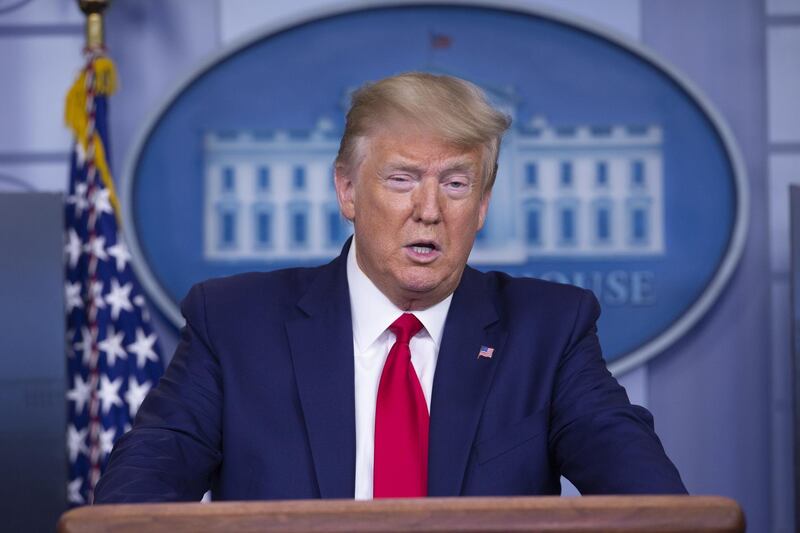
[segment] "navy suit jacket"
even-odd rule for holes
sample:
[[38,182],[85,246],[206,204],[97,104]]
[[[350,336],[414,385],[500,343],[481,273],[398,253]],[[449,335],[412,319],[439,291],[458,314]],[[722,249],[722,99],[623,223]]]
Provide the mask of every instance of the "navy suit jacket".
[[[199,500],[209,487],[216,499],[354,498],[355,479],[354,355],[345,248],[341,256],[323,267],[248,274],[208,281],[193,287],[181,306],[187,322],[169,369],[140,407],[133,430],[119,440],[96,490],[96,502]],[[467,267],[455,292],[446,321],[433,384],[430,419],[428,492],[429,496],[559,494],[559,475],[565,475],[583,493],[684,493],[685,487],[657,437],[649,411],[630,404],[625,391],[606,370],[595,329],[600,307],[590,291],[537,280],[514,278],[498,272],[482,273]],[[492,358],[477,357],[481,345],[495,348]]]

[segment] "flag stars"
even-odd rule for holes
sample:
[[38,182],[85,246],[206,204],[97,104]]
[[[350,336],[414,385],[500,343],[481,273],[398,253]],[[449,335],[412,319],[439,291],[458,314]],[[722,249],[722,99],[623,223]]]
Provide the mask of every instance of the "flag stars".
[[88,449],[86,445],[86,439],[88,431],[88,427],[78,430],[75,425],[70,424],[67,428],[67,449],[70,462],[74,463],[76,461],[79,454],[84,454],[88,455]]
[[81,338],[80,342],[76,342],[73,347],[76,351],[80,351],[82,355],[82,360],[83,364],[88,364],[90,360],[91,356],[92,340],[91,332],[88,327],[81,327]]
[[74,152],[77,166],[81,167],[84,166],[86,159],[86,150],[81,142],[76,142],[75,145]]
[[70,228],[67,235],[67,242],[65,246],[65,254],[67,255],[70,268],[75,268],[82,252],[81,241],[77,233],[74,229]]
[[94,191],[92,200],[96,211],[100,213],[105,213],[112,214],[113,210],[110,201],[110,191],[102,186]]
[[113,427],[102,431],[99,436],[101,450],[104,455],[111,453],[113,448],[116,431],[117,430]]
[[144,331],[140,328],[137,328],[136,333],[136,340],[127,346],[128,351],[136,355],[137,361],[137,367],[143,368],[148,360],[158,362],[159,359],[153,348],[156,341],[156,336],[154,332],[149,335],[145,335]]
[[125,333],[124,331],[115,332],[113,326],[109,326],[107,332],[106,338],[98,343],[98,348],[106,353],[106,359],[109,366],[115,365],[117,358],[121,358],[126,359],[128,354],[122,346]]
[[125,399],[128,404],[131,418],[134,418],[141,404],[151,388],[151,382],[146,381],[140,385],[135,377],[131,376],[129,380],[128,388],[125,394]]
[[123,242],[118,242],[115,244],[107,248],[108,255],[112,256],[116,262],[116,267],[119,272],[123,272],[127,264],[131,260],[131,256],[127,248]]
[[84,245],[84,251],[95,257],[100,260],[105,261],[108,259],[108,256],[105,249],[105,237],[101,236],[95,236],[97,237],[92,237],[86,245]]
[[80,217],[83,211],[88,208],[87,192],[88,188],[86,183],[81,182],[75,185],[75,191],[73,195],[68,196],[67,201],[70,204],[74,205],[76,216]]
[[90,382],[82,379],[80,375],[74,375],[74,386],[66,394],[67,399],[75,402],[75,412],[78,414],[82,413],[87,402],[89,401],[91,392],[90,387]]
[[116,278],[112,278],[111,283],[111,288],[109,292],[105,297],[105,301],[111,306],[111,314],[114,321],[118,320],[121,310],[129,311],[133,311],[133,307],[130,300],[130,293],[133,287],[132,283],[128,283],[123,286],[120,286]]
[[66,343],[69,375],[66,394],[69,421],[64,433],[67,441],[70,474],[66,481],[67,498],[71,506],[90,503],[97,480],[95,467],[103,468],[116,440],[129,429],[133,417],[163,371],[155,335],[148,324],[144,301],[130,266],[132,259],[131,251],[123,241],[115,213],[117,207],[103,155],[108,155],[102,114],[95,116],[95,101],[89,98],[82,110],[87,120],[97,119],[95,137],[83,145],[79,139],[73,146],[69,189],[65,202],[66,227],[61,242],[63,261],[67,273],[64,294],[68,333]]
[[73,308],[83,308],[83,302],[81,296],[81,285],[78,281],[77,283],[65,282],[65,301],[67,309],[67,313],[71,312]]
[[86,503],[81,493],[81,489],[83,482],[83,477],[79,477],[67,483],[67,496],[69,503],[76,504],[80,505]]
[[122,406],[122,401],[119,395],[119,390],[122,384],[122,379],[121,377],[111,382],[106,375],[100,375],[100,388],[98,392],[98,397],[101,403],[103,414],[108,414],[112,406]]

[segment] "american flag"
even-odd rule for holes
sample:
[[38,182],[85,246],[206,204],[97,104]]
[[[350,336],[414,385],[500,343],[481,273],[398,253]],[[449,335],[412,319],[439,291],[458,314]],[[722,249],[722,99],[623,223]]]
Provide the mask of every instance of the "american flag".
[[452,43],[452,38],[448,35],[440,33],[432,32],[430,34],[430,44],[433,49],[446,49],[450,47]]
[[492,358],[494,350],[494,348],[486,346],[481,346],[478,354],[478,358]]
[[118,207],[109,165],[107,119],[107,97],[115,87],[114,66],[101,50],[88,50],[86,65],[67,96],[66,119],[75,136],[71,160],[69,190],[65,207],[65,282],[67,325],[67,395],[68,423],[66,432],[68,456],[67,498],[70,506],[92,503],[96,484],[106,464],[114,442],[130,428],[136,411],[147,393],[164,371],[155,333],[150,325],[144,297],[130,265],[131,256],[119,230],[117,217]]

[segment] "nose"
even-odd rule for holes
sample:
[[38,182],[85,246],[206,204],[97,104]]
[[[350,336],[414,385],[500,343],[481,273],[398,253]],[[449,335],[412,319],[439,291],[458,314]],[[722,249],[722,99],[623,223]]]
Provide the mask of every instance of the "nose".
[[414,220],[426,224],[435,224],[441,221],[440,193],[438,180],[434,179],[422,179],[419,183],[414,192],[413,197],[414,210],[413,214]]

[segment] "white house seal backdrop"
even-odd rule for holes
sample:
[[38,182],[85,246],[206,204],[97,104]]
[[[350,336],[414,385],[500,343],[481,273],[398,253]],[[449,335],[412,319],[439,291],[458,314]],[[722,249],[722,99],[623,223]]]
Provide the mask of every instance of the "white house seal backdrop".
[[639,46],[571,21],[537,13],[484,7],[411,5],[345,11],[272,29],[211,59],[166,101],[142,137],[123,182],[124,211],[141,278],[162,312],[178,326],[182,322],[176,306],[193,282],[243,271],[321,264],[335,256],[352,229],[339,215],[332,183],[332,169],[350,92],[364,82],[403,71],[422,70],[459,76],[477,83],[514,121],[504,142],[487,224],[478,237],[470,262],[475,267],[575,284],[594,290],[604,307],[599,326],[606,358],[618,372],[654,356],[689,329],[711,305],[732,273],[741,252],[747,217],[745,177],[726,127],[685,79]]

